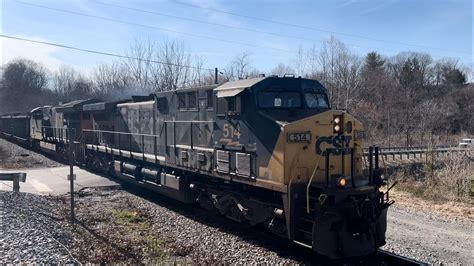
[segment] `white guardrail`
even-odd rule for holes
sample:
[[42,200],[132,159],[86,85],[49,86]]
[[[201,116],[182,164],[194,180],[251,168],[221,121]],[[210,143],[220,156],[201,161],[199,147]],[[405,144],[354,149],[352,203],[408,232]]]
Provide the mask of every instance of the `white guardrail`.
[[[436,147],[392,147],[388,148],[380,147],[379,150],[379,156],[383,156],[387,160],[391,159],[394,160],[397,158],[400,159],[421,158],[425,157],[428,154],[436,156],[445,155],[450,155],[454,153],[461,153],[469,155],[472,153],[473,149],[471,148],[464,148],[444,146],[440,146]],[[364,149],[364,154],[367,158],[369,154],[368,149]]]

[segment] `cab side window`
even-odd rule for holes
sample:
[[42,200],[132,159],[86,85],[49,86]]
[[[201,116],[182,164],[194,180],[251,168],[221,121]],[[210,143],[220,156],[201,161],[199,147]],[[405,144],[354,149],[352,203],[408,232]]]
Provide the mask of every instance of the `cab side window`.
[[185,109],[186,107],[186,97],[185,93],[178,93],[178,108],[181,109]]
[[206,91],[207,101],[207,108],[213,108],[214,106],[214,97],[213,90],[208,90]]
[[217,115],[220,116],[233,116],[240,115],[241,111],[241,100],[240,96],[235,96],[233,97],[228,97],[218,98],[217,103]]
[[178,99],[178,109],[181,110],[192,110],[196,111],[197,109],[197,95],[196,91],[191,91],[189,92],[183,92],[177,93]]
[[193,109],[197,108],[197,95],[195,91],[191,92],[189,92],[187,93],[188,99],[188,103],[187,108],[189,109]]

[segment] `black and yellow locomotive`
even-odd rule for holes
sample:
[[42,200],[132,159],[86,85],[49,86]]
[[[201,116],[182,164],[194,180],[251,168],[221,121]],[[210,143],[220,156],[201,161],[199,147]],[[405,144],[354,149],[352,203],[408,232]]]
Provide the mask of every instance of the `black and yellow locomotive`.
[[[290,77],[263,77],[229,82],[219,85],[163,92],[116,102],[104,102],[96,100],[77,101],[53,107],[35,108],[29,115],[31,122],[29,143],[48,151],[63,154],[65,148],[72,143],[67,132],[74,128],[75,158],[78,162],[186,203],[196,203],[208,210],[218,212],[237,222],[263,225],[273,232],[331,258],[362,256],[372,253],[385,244],[386,216],[390,203],[387,195],[379,190],[383,183],[378,166],[378,157],[370,153],[368,159],[363,156],[363,129],[361,123],[346,112],[331,109],[325,88],[316,80]],[[6,123],[8,117],[2,117],[2,132]]]

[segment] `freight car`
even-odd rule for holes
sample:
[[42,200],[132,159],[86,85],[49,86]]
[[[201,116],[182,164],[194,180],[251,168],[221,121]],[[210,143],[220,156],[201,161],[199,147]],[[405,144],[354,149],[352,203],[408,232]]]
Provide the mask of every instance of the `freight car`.
[[13,114],[3,115],[0,118],[0,124],[1,134],[5,137],[14,140],[23,144],[27,144],[29,137],[30,128],[29,125],[30,118],[29,115],[15,113],[17,114]]
[[[361,122],[344,111],[331,109],[325,88],[316,80],[290,77],[263,77],[224,83],[219,86],[210,86],[174,91],[163,92],[118,102],[101,102],[97,100],[80,101],[64,106],[37,109],[44,113],[50,112],[50,120],[60,121],[54,128],[75,130],[76,160],[94,168],[186,203],[197,204],[210,211],[220,213],[237,222],[264,226],[274,233],[287,238],[320,254],[335,258],[362,256],[372,253],[385,244],[386,216],[390,202],[387,195],[379,190],[383,183],[378,166],[377,148],[366,161],[362,150],[364,133]],[[53,149],[58,152],[71,143],[57,137],[49,138],[43,129],[39,142],[57,145]],[[32,113],[32,121],[41,117]]]

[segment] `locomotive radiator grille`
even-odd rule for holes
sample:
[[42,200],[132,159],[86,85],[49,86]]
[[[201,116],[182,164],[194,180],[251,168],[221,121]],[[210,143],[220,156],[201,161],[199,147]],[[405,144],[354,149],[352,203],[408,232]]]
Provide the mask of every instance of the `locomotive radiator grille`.
[[217,150],[217,171],[220,172],[229,173],[230,169],[230,164],[229,155],[230,155],[228,151]]
[[250,177],[251,173],[251,158],[250,154],[240,153],[236,153],[236,173],[241,176]]

